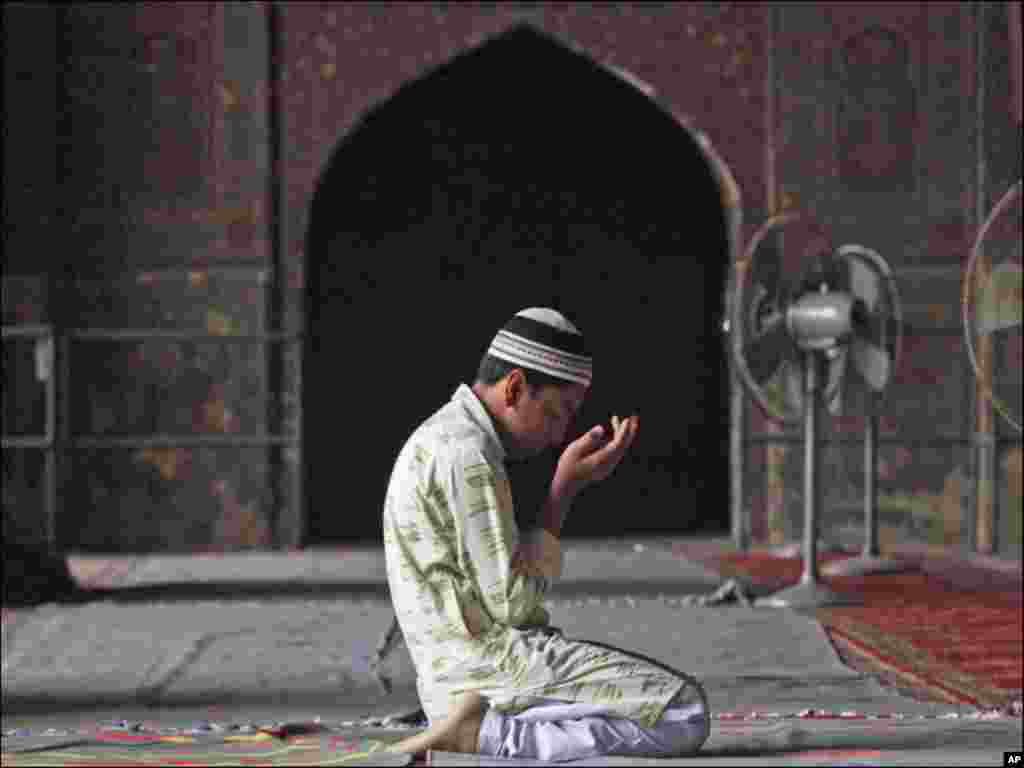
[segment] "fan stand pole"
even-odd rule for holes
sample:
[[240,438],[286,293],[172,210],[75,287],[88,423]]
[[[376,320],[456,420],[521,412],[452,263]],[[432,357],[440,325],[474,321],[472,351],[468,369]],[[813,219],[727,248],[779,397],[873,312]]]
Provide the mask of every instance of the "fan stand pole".
[[908,561],[881,557],[878,532],[878,501],[877,497],[879,413],[880,394],[872,391],[867,398],[868,406],[864,438],[865,451],[864,455],[865,489],[864,507],[865,521],[865,534],[864,549],[859,557],[836,561],[825,568],[824,573],[829,576],[859,576],[868,574],[902,572],[918,569],[917,564]]
[[822,607],[828,605],[849,604],[853,601],[832,591],[820,582],[817,560],[818,512],[821,506],[821,457],[820,453],[821,435],[821,421],[824,409],[824,395],[821,383],[824,378],[824,355],[808,350],[802,356],[804,379],[803,405],[804,409],[804,501],[805,515],[803,537],[803,571],[799,584],[755,601],[756,606],[785,607],[797,609]]

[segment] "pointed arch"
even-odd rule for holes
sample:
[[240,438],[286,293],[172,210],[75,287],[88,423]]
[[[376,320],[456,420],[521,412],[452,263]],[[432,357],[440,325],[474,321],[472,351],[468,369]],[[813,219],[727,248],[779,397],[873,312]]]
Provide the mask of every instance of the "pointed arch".
[[[643,433],[631,456],[607,482],[580,497],[565,532],[577,535],[693,529],[712,498],[724,531],[728,513],[728,382],[720,329],[724,280],[738,230],[739,197],[734,181],[705,138],[675,117],[635,82],[527,24],[520,24],[405,84],[338,141],[318,182],[308,216],[306,255],[308,330],[304,368],[304,459],[308,539],[379,538],[380,512],[394,456],[413,429],[447,400],[460,382],[470,382],[493,333],[510,315],[526,306],[555,305],[583,330],[595,353],[595,384],[580,417],[580,430],[615,413],[641,412]],[[518,512],[526,519],[538,503],[555,458],[512,470]],[[721,455],[721,479],[697,465],[710,452]]]

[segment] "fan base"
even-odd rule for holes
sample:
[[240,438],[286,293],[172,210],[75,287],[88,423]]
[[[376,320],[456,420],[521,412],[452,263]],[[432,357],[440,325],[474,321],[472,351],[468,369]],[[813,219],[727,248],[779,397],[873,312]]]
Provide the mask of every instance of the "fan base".
[[786,608],[798,609],[840,605],[856,605],[862,603],[856,597],[835,592],[820,583],[812,581],[803,581],[798,584],[762,598],[757,599],[754,603],[755,607]]

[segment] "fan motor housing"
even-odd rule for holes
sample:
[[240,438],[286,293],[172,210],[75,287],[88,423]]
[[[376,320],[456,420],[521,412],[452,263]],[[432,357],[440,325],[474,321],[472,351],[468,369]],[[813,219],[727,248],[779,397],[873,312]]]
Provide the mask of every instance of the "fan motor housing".
[[854,299],[847,294],[834,292],[815,294],[808,294],[800,298],[789,307],[786,314],[787,326],[791,336],[800,348],[808,350],[822,350],[832,348],[845,341],[851,332],[853,323]]

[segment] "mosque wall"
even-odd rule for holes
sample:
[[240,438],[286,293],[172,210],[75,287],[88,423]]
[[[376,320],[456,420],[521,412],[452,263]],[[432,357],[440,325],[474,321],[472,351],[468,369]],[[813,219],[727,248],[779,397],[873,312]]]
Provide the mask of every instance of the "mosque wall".
[[[897,269],[908,321],[929,332],[907,338],[884,415],[881,476],[883,543],[907,540],[950,548],[976,541],[967,510],[977,476],[970,441],[975,429],[972,379],[958,327],[960,269],[983,217],[1020,172],[1019,101],[1015,105],[1008,3],[629,3],[615,4],[449,3],[282,3],[276,11],[277,42],[268,35],[268,3],[4,4],[4,323],[58,323],[67,327],[187,331],[228,338],[273,331],[302,329],[304,237],[309,201],[332,150],[367,110],[389,98],[402,84],[522,21],[636,80],[657,102],[704,132],[730,167],[742,191],[745,238],[774,212],[812,210],[838,237],[874,247]],[[60,471],[63,508],[56,526],[61,546],[94,551],[212,550],[295,545],[300,527],[299,451],[255,446],[128,444],[132,436],[155,434],[222,437],[298,430],[298,347],[237,340],[226,346],[193,338],[83,340],[72,344],[71,430],[127,442],[76,449]],[[778,434],[780,442],[750,442],[744,481],[755,543],[795,541],[801,522],[800,446],[748,404],[750,432]],[[44,421],[46,369],[34,340],[5,343],[4,434],[38,433]],[[42,463],[37,450],[4,450],[4,529],[37,536],[41,527]],[[834,443],[826,450],[827,527],[856,529],[860,446]],[[995,462],[1000,525],[980,538],[1005,554],[1020,557],[1020,435]],[[826,427],[835,437],[855,437],[862,424],[850,413]],[[1020,376],[1019,337],[1005,361],[1007,376]],[[281,273],[274,281],[273,243],[280,243]],[[359,524],[354,535],[378,537],[377,527]],[[283,403],[267,396],[282,381]],[[998,434],[1014,435],[996,418]],[[280,135],[279,156],[269,142]]]

